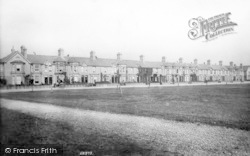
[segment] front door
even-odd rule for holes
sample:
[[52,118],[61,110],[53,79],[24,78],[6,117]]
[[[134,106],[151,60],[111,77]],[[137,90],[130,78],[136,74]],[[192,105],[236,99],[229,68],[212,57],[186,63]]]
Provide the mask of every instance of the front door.
[[45,77],[44,81],[47,86],[48,83],[48,77]]
[[53,83],[52,78],[53,77],[49,77],[49,84],[52,84]]

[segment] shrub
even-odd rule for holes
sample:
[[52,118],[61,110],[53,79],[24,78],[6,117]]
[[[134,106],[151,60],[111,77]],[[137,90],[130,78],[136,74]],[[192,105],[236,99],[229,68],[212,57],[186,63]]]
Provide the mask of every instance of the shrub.
[[0,82],[1,85],[6,85],[7,84],[7,80],[6,79],[2,79],[1,77]]

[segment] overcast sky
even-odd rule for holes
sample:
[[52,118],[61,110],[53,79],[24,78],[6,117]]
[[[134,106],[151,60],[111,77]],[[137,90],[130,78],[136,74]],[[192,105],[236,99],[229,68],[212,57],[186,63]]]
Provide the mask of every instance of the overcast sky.
[[[196,57],[199,63],[206,62],[207,59],[211,59],[212,64],[218,64],[218,60],[223,60],[223,64],[229,64],[229,61],[233,61],[238,65],[241,63],[250,65],[250,0],[152,0],[0,0],[0,17],[1,57],[8,55],[13,45],[16,50],[20,50],[20,45],[25,45],[29,53],[34,53],[48,55],[57,55],[58,48],[63,48],[66,54],[73,56],[89,57],[89,53],[92,49],[99,58],[116,58],[116,53],[121,52],[123,59],[128,59],[139,60],[139,55],[143,54],[146,61],[161,61],[161,56],[166,56],[167,61],[176,62],[179,57],[183,57],[184,62],[192,62]],[[209,18],[226,12],[231,12],[230,20],[238,24],[235,28],[235,33],[219,37],[216,39],[208,42],[204,42],[204,38],[196,40],[189,39],[187,35],[189,30],[188,21],[192,18],[200,17]]]

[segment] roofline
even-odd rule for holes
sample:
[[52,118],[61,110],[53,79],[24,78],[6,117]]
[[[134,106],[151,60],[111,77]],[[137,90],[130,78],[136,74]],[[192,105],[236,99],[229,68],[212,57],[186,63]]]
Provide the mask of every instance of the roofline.
[[[20,53],[18,51],[14,51],[16,52],[10,53],[10,54],[5,57],[7,57],[13,54],[13,56],[11,57],[7,58],[7,60],[1,62],[7,63],[5,62],[7,62],[12,58],[14,58],[12,57],[17,54],[22,55],[20,56],[28,62],[28,63],[32,63]],[[15,53],[15,54],[14,55],[14,53]]]

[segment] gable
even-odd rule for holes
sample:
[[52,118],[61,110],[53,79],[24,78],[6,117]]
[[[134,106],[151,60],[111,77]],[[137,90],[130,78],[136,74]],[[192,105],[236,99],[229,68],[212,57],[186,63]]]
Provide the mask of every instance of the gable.
[[26,64],[27,64],[31,63],[26,59],[19,53],[17,53],[11,57],[7,60],[6,61],[7,63],[16,62],[22,62]]

